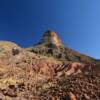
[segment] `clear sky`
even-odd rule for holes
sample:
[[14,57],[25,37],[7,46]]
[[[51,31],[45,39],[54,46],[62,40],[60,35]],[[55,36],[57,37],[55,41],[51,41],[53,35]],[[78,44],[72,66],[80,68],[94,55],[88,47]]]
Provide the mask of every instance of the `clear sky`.
[[7,40],[16,42],[18,44],[23,47],[27,47],[32,45],[38,42],[40,39],[42,35],[46,30],[51,29],[57,32],[59,36],[62,40],[66,47],[69,47],[75,50],[93,57],[98,58],[100,59],[100,0],[0,0],[0,40]]

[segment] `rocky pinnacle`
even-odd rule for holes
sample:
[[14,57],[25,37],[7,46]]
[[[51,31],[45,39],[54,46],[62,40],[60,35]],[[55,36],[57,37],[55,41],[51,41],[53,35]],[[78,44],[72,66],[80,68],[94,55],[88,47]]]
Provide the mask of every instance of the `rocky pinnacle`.
[[57,46],[63,46],[63,45],[60,39],[54,31],[49,30],[45,32],[41,41],[41,43],[44,43],[49,44],[47,43],[55,44]]

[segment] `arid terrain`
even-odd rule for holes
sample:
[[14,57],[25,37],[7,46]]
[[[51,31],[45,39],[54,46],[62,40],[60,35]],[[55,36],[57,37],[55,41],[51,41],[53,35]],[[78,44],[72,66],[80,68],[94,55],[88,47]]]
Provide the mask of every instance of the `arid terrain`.
[[3,41],[0,42],[0,100],[100,100],[100,60],[98,60],[80,53],[69,48],[65,47],[55,32],[49,30],[44,33],[44,34],[42,38],[39,43],[28,48],[22,48],[13,42]]

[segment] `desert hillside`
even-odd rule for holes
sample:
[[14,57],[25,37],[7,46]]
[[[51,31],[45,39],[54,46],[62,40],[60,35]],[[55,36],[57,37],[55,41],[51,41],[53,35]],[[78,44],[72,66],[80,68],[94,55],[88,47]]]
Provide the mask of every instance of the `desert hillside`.
[[80,53],[64,46],[60,39],[54,31],[49,30],[44,33],[44,34],[42,38],[39,43],[28,48],[22,48],[15,43],[7,41],[1,41],[0,44],[0,100],[100,100],[100,61],[96,59]]

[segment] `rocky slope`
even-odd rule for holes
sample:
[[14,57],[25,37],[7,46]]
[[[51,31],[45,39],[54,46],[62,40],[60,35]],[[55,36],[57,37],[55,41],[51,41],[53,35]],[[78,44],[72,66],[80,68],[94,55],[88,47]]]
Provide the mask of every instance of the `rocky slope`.
[[99,63],[100,61],[77,52],[68,48],[65,48],[63,44],[59,38],[56,33],[49,30],[44,33],[43,37],[40,42],[36,45],[32,47],[24,49],[14,43],[5,41],[1,41],[0,44],[0,100],[100,100],[100,65]]

